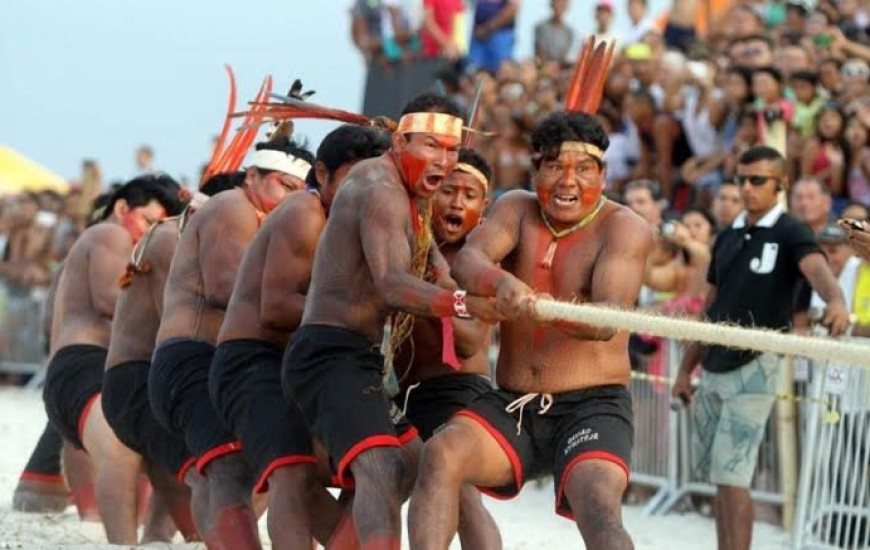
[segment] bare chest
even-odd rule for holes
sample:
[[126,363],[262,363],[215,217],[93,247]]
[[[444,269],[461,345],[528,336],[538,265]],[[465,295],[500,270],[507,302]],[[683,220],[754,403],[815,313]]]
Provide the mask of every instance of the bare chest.
[[590,292],[595,263],[600,250],[599,233],[592,227],[583,228],[557,239],[543,224],[529,221],[523,224],[519,248],[515,251],[509,267],[514,274],[537,292],[549,294],[556,298],[565,300],[588,299]]

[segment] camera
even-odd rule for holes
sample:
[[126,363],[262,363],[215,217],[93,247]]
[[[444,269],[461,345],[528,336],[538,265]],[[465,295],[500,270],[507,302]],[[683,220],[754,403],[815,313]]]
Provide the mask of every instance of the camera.
[[662,236],[667,239],[673,239],[677,231],[677,227],[676,223],[672,221],[669,221],[662,224],[660,231]]

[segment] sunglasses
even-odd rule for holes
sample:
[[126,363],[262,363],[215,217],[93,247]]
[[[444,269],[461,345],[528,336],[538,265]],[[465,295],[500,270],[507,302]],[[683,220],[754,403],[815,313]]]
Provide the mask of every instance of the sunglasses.
[[735,176],[735,184],[742,185],[747,182],[753,186],[758,187],[764,185],[768,180],[775,179],[771,176],[755,175],[748,176]]

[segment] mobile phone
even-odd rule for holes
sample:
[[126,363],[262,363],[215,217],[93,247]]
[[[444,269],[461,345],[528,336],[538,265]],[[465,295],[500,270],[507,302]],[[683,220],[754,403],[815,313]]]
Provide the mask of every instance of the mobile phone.
[[851,219],[847,218],[839,220],[853,230],[864,231],[864,222],[860,220]]

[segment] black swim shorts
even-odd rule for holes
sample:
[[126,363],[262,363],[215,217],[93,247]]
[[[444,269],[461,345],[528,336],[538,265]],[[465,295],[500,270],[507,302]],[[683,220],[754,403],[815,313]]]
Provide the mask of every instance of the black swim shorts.
[[188,449],[183,439],[171,433],[158,421],[151,408],[148,398],[148,374],[151,364],[146,361],[127,361],[114,366],[106,371],[103,383],[102,405],[106,420],[122,443],[148,460],[175,475],[179,482],[183,482],[188,469],[196,463],[193,455]]
[[44,385],[43,398],[49,420],[66,440],[79,449],[83,449],[83,433],[85,422],[92,406],[100,396],[107,353],[106,348],[94,345],[70,345],[58,350],[51,359],[48,366]]
[[556,496],[556,513],[573,520],[573,515],[564,493],[564,487],[572,468],[581,461],[592,459],[605,460],[616,464],[624,470],[627,483],[633,438],[632,396],[624,386],[612,385],[552,394],[553,401],[548,410],[541,415],[542,400],[540,395],[510,413],[505,409],[521,398],[523,394],[502,390],[494,390],[480,397],[457,415],[473,419],[489,432],[502,448],[513,465],[514,482],[506,486],[494,488],[478,487],[481,491],[496,498],[512,498],[517,495],[526,481],[549,474],[554,475]]
[[399,410],[386,394],[383,381],[384,358],[377,348],[361,334],[345,328],[313,324],[303,326],[294,333],[283,359],[282,370],[282,385],[286,396],[297,403],[314,437],[322,442],[330,456],[334,460],[339,482],[345,487],[349,482],[349,467],[355,458],[365,451],[377,447],[400,447],[415,439],[418,432],[402,416]]
[[489,379],[478,374],[458,373],[432,378],[411,386],[395,397],[395,402],[418,431],[423,441],[427,440],[456,413],[464,409],[474,400],[492,390],[493,386]]
[[148,382],[148,393],[151,406],[159,422],[171,432],[183,438],[188,448],[197,459],[197,469],[202,474],[210,462],[222,456],[241,451],[241,444],[238,439],[221,421],[211,403],[208,388],[208,377],[215,350],[214,346],[207,342],[181,338],[162,341],[154,351]]
[[268,478],[275,469],[296,464],[317,464],[309,430],[298,408],[284,397],[281,387],[281,365],[283,349],[269,342],[258,340],[241,339],[223,342],[217,348],[209,376],[209,389],[212,401],[221,419],[242,441],[244,456],[255,469],[256,479],[255,492],[268,491]]

